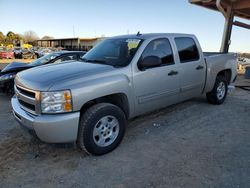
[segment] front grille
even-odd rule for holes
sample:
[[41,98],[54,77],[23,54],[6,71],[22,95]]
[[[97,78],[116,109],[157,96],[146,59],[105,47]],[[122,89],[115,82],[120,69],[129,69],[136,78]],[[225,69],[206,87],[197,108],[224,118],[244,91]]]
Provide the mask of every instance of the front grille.
[[35,91],[33,91],[29,89],[16,85],[15,88],[16,95],[20,105],[24,110],[29,112],[35,115],[38,113],[38,105],[37,100],[39,97],[37,96],[39,93]]
[[19,99],[19,102],[22,106],[35,112],[35,105],[30,104],[23,101]]
[[35,98],[35,93],[33,92],[28,91],[21,88],[19,87],[21,86],[16,86],[19,92],[23,94],[24,95],[28,96],[32,98]]

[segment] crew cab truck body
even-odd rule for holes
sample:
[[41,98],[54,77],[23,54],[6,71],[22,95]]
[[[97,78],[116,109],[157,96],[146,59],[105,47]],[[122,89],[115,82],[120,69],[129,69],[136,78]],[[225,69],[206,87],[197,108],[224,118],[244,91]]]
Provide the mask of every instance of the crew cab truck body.
[[16,94],[12,99],[13,114],[18,122],[23,126],[34,132],[43,141],[51,143],[72,142],[77,142],[80,148],[90,153],[97,155],[105,154],[119,145],[125,132],[126,120],[185,100],[206,94],[209,102],[215,104],[222,104],[226,98],[228,85],[236,79],[236,54],[203,53],[197,39],[194,35],[182,34],[136,34],[109,38],[98,45],[84,56],[84,62],[65,63],[40,67],[18,73],[15,79],[15,86]]

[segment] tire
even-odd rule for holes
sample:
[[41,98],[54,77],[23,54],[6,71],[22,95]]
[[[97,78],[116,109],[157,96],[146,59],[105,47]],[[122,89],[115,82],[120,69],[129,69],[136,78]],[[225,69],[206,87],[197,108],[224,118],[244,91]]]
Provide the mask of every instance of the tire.
[[123,138],[125,133],[126,122],[126,118],[124,112],[118,107],[112,104],[108,103],[99,103],[91,107],[81,116],[79,125],[77,143],[80,148],[90,154],[97,155],[102,155],[112,151],[119,145]]
[[215,84],[212,91],[206,94],[207,98],[207,100],[209,103],[218,105],[222,104],[225,100],[227,95],[228,89],[228,83],[225,77],[221,76],[217,76],[215,83]]

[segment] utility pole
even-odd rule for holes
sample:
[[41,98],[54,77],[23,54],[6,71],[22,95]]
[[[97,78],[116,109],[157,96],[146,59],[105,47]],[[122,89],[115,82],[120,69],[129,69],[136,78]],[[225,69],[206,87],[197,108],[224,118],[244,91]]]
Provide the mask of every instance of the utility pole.
[[73,24],[73,37],[75,37],[75,29]]

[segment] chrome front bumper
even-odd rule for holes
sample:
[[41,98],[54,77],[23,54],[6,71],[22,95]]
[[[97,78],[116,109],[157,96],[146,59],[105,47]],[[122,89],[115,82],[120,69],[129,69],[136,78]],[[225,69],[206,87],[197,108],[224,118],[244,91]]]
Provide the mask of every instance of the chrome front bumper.
[[63,114],[43,115],[34,115],[30,113],[27,112],[21,108],[19,103],[16,97],[14,96],[11,101],[13,112],[14,115],[16,120],[18,121],[20,125],[30,130],[34,130],[39,139],[40,139],[45,142],[52,143],[62,143],[73,142],[77,140],[78,126],[79,124],[80,112],[67,113]]

